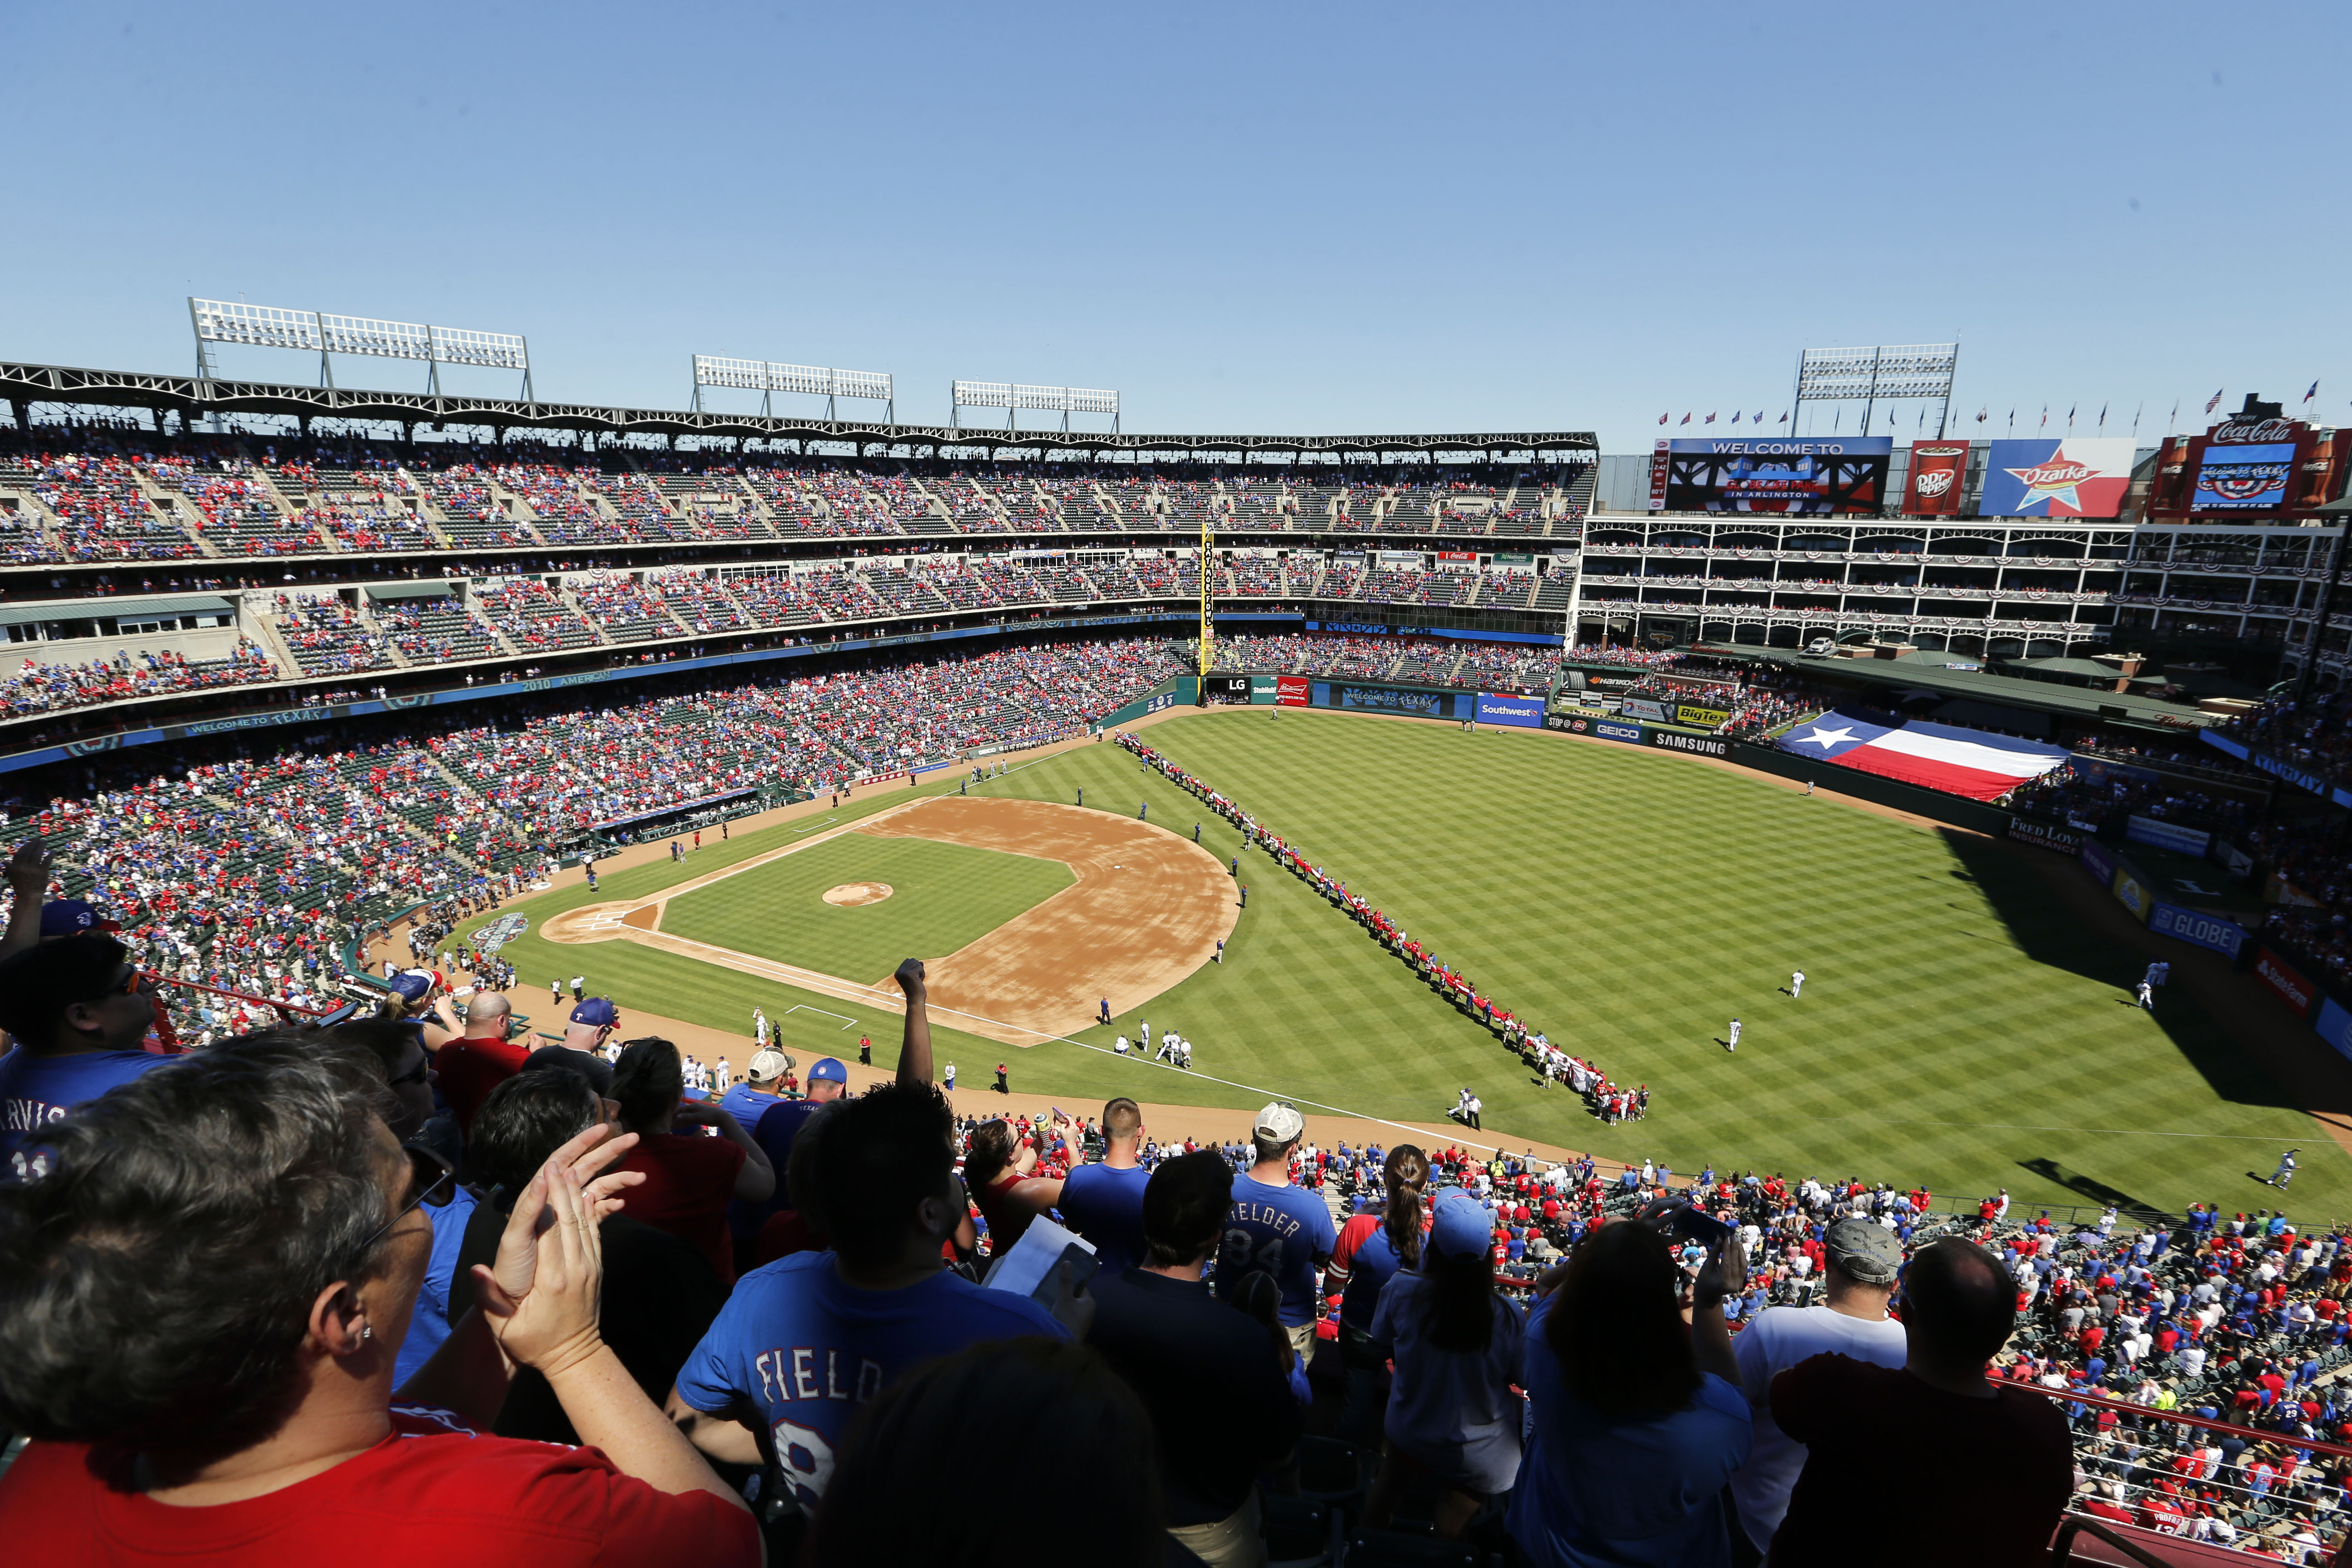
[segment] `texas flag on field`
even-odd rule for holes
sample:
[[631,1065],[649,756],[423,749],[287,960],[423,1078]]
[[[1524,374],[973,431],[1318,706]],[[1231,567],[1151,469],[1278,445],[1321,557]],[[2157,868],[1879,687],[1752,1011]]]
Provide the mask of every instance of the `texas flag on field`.
[[1999,734],[1916,721],[1893,728],[1837,710],[1782,735],[1778,743],[1782,750],[1930,789],[1989,802],[2065,763],[2070,754],[2063,749]]

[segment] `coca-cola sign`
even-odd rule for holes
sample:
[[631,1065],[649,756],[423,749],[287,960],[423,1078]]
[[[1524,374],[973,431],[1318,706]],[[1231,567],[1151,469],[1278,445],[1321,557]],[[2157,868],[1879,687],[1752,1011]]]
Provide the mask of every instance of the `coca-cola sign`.
[[2213,428],[2208,435],[2209,445],[2243,445],[2293,441],[2308,428],[2300,422],[2276,417],[2253,421],[2227,423]]

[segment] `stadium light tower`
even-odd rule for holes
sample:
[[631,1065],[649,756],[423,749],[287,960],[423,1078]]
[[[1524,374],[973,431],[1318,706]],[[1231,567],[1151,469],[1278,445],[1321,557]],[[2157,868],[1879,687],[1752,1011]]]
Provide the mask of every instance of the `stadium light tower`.
[[895,426],[895,381],[891,374],[852,371],[695,354],[693,358],[693,406],[698,413],[703,411],[702,392],[706,386],[762,392],[761,415],[770,415],[772,395],[778,392],[826,398],[826,421],[837,420],[836,398],[846,397],[884,402],[887,423]]
[[1791,413],[1791,437],[1797,434],[1805,403],[1864,401],[1863,430],[1867,435],[1876,400],[1932,399],[1938,401],[1938,438],[1945,435],[1958,346],[1955,343],[1858,347],[1802,351],[1797,373],[1795,405]]
[[441,363],[516,371],[522,374],[521,400],[534,402],[526,338],[517,335],[191,298],[188,301],[195,339],[198,379],[215,379],[208,343],[226,343],[319,353],[320,385],[333,388],[331,353],[421,361],[428,365],[427,394],[439,395],[438,372]]
[[1120,395],[1113,390],[1045,386],[956,380],[951,382],[951,426],[960,428],[960,412],[965,407],[1006,409],[1008,431],[1017,429],[1017,412],[1025,409],[1061,413],[1061,433],[1069,432],[1071,414],[1110,415],[1115,435],[1120,429]]

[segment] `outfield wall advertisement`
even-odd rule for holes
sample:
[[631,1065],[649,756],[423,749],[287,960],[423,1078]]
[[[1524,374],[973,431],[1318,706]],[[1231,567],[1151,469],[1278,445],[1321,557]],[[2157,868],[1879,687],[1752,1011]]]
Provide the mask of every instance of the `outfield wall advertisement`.
[[2165,902],[2156,903],[2149,921],[2150,929],[2235,959],[2245,943],[2252,939],[2247,932],[2235,923],[2214,916]]
[[1671,715],[1666,704],[1654,699],[1628,697],[1622,700],[1622,710],[1629,717],[1658,722],[1670,722]]
[[1663,510],[1683,511],[1831,514],[1846,513],[1877,514],[1882,509],[1892,456],[1892,437],[1809,438],[1761,437],[1676,439],[1666,444]]
[[2155,897],[2148,889],[2137,871],[2126,864],[2121,867],[2115,877],[2112,890],[2118,900],[2137,919],[2144,923],[2149,922],[2156,902]]
[[2113,851],[2094,838],[2086,837],[2081,841],[2080,860],[2085,872],[2103,887],[2112,888],[2117,868]]
[[2324,998],[2314,1026],[2316,1033],[2340,1053],[2352,1058],[2352,1013],[2333,998]]
[[1315,682],[1315,705],[1349,710],[1390,712],[1435,718],[1445,716],[1454,709],[1454,700],[1465,694],[1331,682]]
[[1729,753],[1728,744],[1717,737],[1694,735],[1673,731],[1651,730],[1646,731],[1647,743],[1654,747],[1713,757],[1727,757]]
[[1478,722],[1521,727],[1540,727],[1544,721],[1546,706],[1544,699],[1483,692],[1477,695],[1475,717]]
[[2308,1016],[2317,995],[2316,988],[2285,960],[2266,945],[2260,949],[2253,969],[2256,975],[2287,1004],[2298,1017]]
[[1307,706],[1310,700],[1310,680],[1305,676],[1282,675],[1276,678],[1276,701],[1278,705]]
[[1981,488],[1980,516],[2093,517],[2116,517],[2130,484],[2135,445],[2132,437],[2069,437],[1993,440]]
[[2210,832],[2189,827],[2135,813],[2127,821],[2126,835],[2127,840],[2200,858],[2207,854],[2211,839]]
[[2081,854],[2084,840],[2080,835],[2024,817],[2013,816],[2010,819],[2008,832],[2011,838],[2071,856]]
[[1688,726],[1704,729],[1714,729],[1727,722],[1731,717],[1730,710],[1698,704],[1678,703],[1675,708],[1674,721]]

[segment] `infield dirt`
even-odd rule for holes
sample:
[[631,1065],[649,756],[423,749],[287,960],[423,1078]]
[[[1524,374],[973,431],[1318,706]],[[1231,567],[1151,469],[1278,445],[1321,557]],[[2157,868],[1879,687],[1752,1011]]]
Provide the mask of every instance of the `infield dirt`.
[[1147,1003],[1208,963],[1233,930],[1237,911],[1233,881],[1216,857],[1185,839],[1115,814],[1047,802],[948,795],[917,801],[861,824],[782,848],[641,900],[584,906],[552,917],[541,930],[547,940],[569,943],[626,940],[897,1012],[898,993],[886,977],[834,976],[662,931],[661,910],[670,898],[839,837],[917,837],[1060,862],[1071,869],[1075,883],[953,952],[926,962],[930,1005],[941,1023],[1018,1047],[1094,1024],[1102,999],[1118,1015]]

